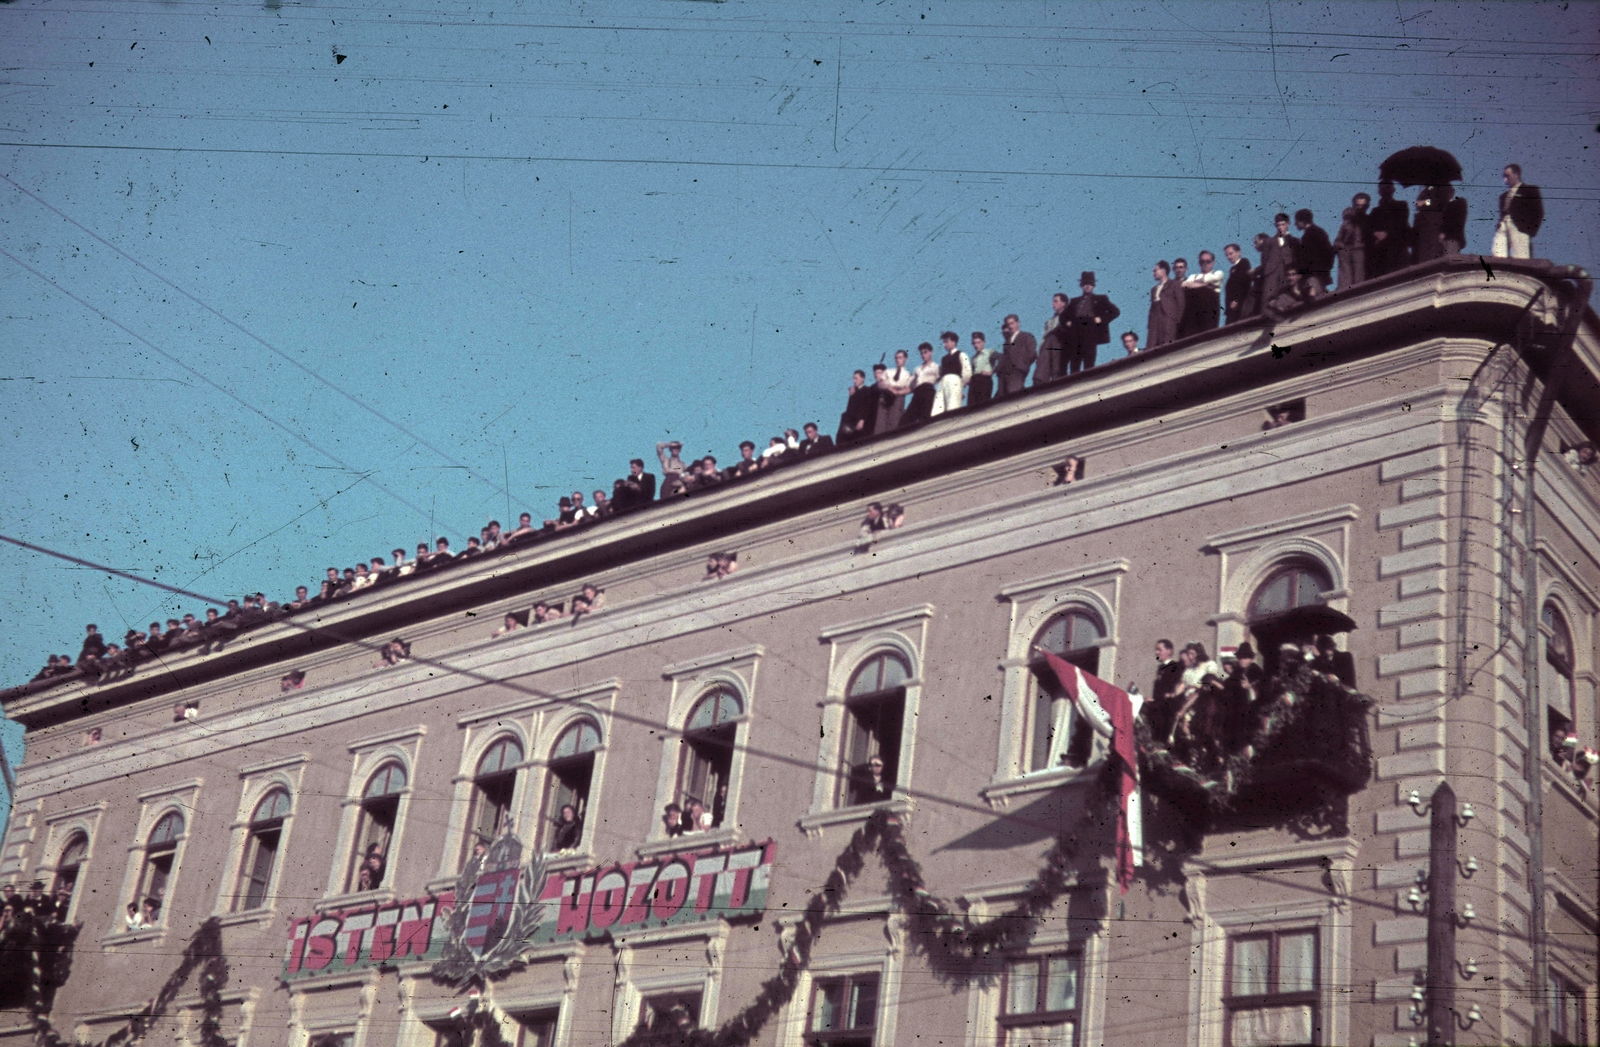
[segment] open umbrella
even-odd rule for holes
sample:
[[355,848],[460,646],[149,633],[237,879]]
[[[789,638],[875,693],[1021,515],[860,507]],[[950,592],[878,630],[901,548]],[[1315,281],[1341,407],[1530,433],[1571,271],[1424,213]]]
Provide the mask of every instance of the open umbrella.
[[1320,604],[1311,604],[1294,608],[1252,624],[1251,630],[1264,644],[1269,640],[1296,640],[1322,634],[1332,634],[1352,631],[1357,627],[1354,620],[1336,609]]
[[1396,152],[1383,161],[1379,169],[1380,180],[1398,182],[1401,186],[1434,185],[1462,180],[1463,176],[1460,164],[1451,153],[1433,146],[1414,146]]

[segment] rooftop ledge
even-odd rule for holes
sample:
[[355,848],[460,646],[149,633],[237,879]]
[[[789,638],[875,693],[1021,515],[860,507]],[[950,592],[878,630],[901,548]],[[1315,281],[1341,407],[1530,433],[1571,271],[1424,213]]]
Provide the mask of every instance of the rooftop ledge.
[[[1548,324],[1584,270],[1537,260],[1492,259],[1492,281],[1478,256],[1459,256],[1401,270],[1323,299],[1276,322],[1257,317],[1101,365],[978,409],[952,411],[915,428],[895,431],[750,481],[707,490],[520,549],[509,550],[241,633],[218,653],[191,651],[143,663],[136,672],[103,683],[78,679],[40,681],[0,691],[7,716],[35,729],[354,641],[366,641],[506,596],[561,584],[575,585],[622,562],[733,535],[742,529],[823,506],[857,502],[919,480],[993,460],[1001,446],[1025,450],[1057,444],[1132,418],[1156,418],[1253,385],[1270,386],[1291,365],[1312,359],[1335,363],[1371,357],[1446,334],[1500,340],[1529,312]],[[1575,344],[1579,369],[1561,382],[1556,397],[1590,439],[1600,444],[1600,317],[1586,307]],[[1530,358],[1541,369],[1550,361]]]

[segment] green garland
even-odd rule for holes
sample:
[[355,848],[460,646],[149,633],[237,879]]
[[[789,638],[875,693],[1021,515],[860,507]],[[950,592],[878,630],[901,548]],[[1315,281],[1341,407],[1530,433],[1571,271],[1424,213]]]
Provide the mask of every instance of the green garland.
[[887,868],[889,893],[897,909],[908,917],[912,948],[923,955],[937,974],[960,980],[971,978],[976,964],[992,953],[1022,945],[1032,937],[1044,916],[1071,887],[1070,872],[1092,823],[1112,821],[1117,793],[1115,761],[1109,761],[1079,821],[1055,840],[1042,866],[1017,903],[995,917],[978,922],[952,902],[934,896],[926,889],[920,866],[908,851],[900,818],[885,809],[876,810],[854,833],[824,884],[806,906],[778,973],[764,983],[753,1001],[716,1030],[639,1029],[616,1047],[746,1047],[794,996],[826,917],[838,913],[852,883],[863,871],[867,857],[875,852]]
[[[221,991],[229,977],[229,967],[222,950],[221,922],[213,916],[200,926],[184,948],[180,964],[167,979],[155,997],[123,1027],[91,1047],[114,1047],[139,1042],[152,1026],[168,1014],[173,1001],[192,975],[198,970],[201,1013],[199,1036],[201,1047],[228,1047],[228,1042],[220,1033],[223,1010]],[[54,1028],[48,1017],[51,1002],[43,991],[51,961],[35,942],[33,974],[28,987],[28,1005],[35,1031],[35,1047],[79,1047],[74,1040],[63,1038]],[[75,925],[53,925],[70,931],[65,949],[54,956],[55,971],[60,974],[70,960],[71,944],[80,928]],[[45,928],[33,928],[31,934],[42,936]],[[65,980],[64,974],[55,984]]]

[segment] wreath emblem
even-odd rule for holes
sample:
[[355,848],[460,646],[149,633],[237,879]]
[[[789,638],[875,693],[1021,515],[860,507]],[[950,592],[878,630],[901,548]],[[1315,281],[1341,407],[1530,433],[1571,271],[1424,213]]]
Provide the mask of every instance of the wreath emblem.
[[455,903],[448,920],[449,937],[442,954],[432,969],[432,976],[460,987],[470,982],[478,982],[521,965],[521,954],[549,915],[550,903],[538,902],[538,893],[545,879],[545,862],[539,856],[522,866],[523,845],[509,831],[491,843],[485,852],[470,860],[455,884]]

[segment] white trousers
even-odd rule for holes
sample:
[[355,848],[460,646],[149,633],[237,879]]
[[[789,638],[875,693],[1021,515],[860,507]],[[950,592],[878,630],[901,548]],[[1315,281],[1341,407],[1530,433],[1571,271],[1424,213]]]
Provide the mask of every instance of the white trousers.
[[1509,217],[1501,218],[1495,230],[1491,252],[1491,256],[1525,259],[1531,258],[1531,238],[1516,227]]
[[948,410],[955,410],[961,407],[963,385],[960,375],[951,374],[942,376],[936,387],[935,397],[930,414],[936,416]]

